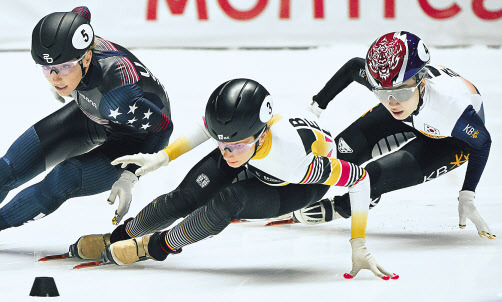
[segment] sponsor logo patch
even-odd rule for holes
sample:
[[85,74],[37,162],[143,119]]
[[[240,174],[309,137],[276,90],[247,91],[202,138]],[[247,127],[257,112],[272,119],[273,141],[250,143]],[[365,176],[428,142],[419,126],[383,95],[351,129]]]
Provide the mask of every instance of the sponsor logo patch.
[[80,96],[85,100],[96,109],[98,109],[97,104],[90,99],[84,95],[83,94],[79,94],[79,96]]
[[460,155],[456,154],[455,155],[455,160],[449,163],[451,164],[450,170],[456,167],[460,167],[460,165],[461,165],[469,160],[469,156],[470,154],[465,155],[462,151]]
[[340,139],[338,143],[338,151],[341,153],[353,153],[353,151],[350,147],[344,140],[345,139],[341,138]]
[[50,64],[51,63],[53,63],[53,59],[51,58],[49,54],[44,54],[43,57],[45,61],[46,59],[46,62]]
[[473,127],[468,124],[467,124],[463,131],[472,138],[476,139],[478,137],[479,131],[477,130]]
[[198,185],[202,188],[206,187],[210,182],[210,179],[205,174],[201,174],[197,177],[196,181]]

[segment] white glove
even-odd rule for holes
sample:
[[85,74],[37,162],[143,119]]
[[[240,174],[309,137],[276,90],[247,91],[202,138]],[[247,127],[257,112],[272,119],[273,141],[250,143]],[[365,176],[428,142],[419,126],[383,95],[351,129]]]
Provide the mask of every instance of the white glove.
[[318,117],[319,119],[320,117],[320,116],[324,110],[320,108],[317,102],[313,101],[312,102],[306,109],[308,111],[312,113]]
[[129,155],[118,158],[111,162],[112,165],[117,165],[122,163],[121,168],[125,168],[129,164],[135,164],[141,167],[135,171],[136,176],[140,176],[156,170],[162,166],[168,165],[169,161],[169,157],[167,153],[162,150],[158,152],[153,154],[146,154],[140,153],[133,155]]
[[485,237],[489,239],[494,239],[497,237],[492,234],[488,226],[478,212],[473,202],[475,197],[475,192],[471,191],[460,191],[458,199],[459,203],[458,207],[459,217],[459,227],[463,229],[466,227],[466,218],[470,219],[475,225],[477,229],[478,233],[480,237]]
[[138,180],[137,176],[131,172],[127,170],[122,172],[120,177],[112,186],[111,192],[108,198],[108,203],[113,205],[118,195],[119,199],[119,204],[118,208],[115,212],[115,215],[111,222],[117,226],[128,211],[132,200],[132,187]]
[[380,266],[369,252],[365,246],[366,239],[362,238],[355,238],[350,240],[352,248],[352,271],[348,274],[344,274],[345,279],[351,279],[356,276],[361,269],[368,269],[372,271],[376,276],[385,280],[394,279],[398,279],[400,275],[392,274],[385,270]]

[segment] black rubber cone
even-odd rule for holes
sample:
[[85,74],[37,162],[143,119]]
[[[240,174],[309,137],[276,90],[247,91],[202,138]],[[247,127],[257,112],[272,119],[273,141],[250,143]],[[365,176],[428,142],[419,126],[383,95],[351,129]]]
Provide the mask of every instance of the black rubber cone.
[[54,297],[59,296],[59,292],[58,291],[54,280],[53,277],[36,277],[33,284],[32,288],[30,292],[30,296],[41,297]]

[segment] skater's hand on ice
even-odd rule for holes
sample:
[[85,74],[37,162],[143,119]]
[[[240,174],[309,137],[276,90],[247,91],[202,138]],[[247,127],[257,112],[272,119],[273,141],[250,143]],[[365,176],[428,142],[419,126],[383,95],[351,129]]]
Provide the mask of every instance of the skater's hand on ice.
[[118,208],[115,212],[115,215],[111,222],[117,226],[128,211],[132,200],[132,187],[138,180],[137,176],[131,172],[125,169],[122,173],[119,179],[113,184],[110,195],[108,198],[108,203],[113,205],[118,195],[119,199],[119,204]]
[[384,280],[394,279],[398,279],[400,275],[392,274],[385,270],[380,266],[369,252],[365,246],[366,239],[362,238],[354,238],[350,240],[352,248],[352,271],[348,274],[344,274],[345,279],[352,279],[358,274],[361,269],[369,269],[374,273],[376,277],[382,278]]
[[458,207],[459,217],[459,227],[463,229],[466,227],[466,219],[470,219],[474,224],[477,229],[478,233],[480,237],[485,237],[489,239],[494,239],[497,237],[492,234],[488,226],[478,212],[473,202],[475,197],[475,192],[471,191],[460,191],[458,199],[459,203]]
[[112,165],[116,165],[121,164],[121,168],[125,168],[129,164],[133,164],[137,165],[141,167],[135,171],[136,176],[140,176],[156,170],[162,166],[168,165],[169,161],[169,157],[166,152],[162,150],[158,152],[153,154],[146,154],[140,153],[133,155],[129,155],[118,158],[111,162]]

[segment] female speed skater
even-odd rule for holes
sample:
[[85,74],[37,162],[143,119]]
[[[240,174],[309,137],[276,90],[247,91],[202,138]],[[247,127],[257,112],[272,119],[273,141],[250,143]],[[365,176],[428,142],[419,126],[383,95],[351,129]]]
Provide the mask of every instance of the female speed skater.
[[[164,260],[170,254],[179,253],[183,247],[220,233],[235,219],[258,219],[276,217],[301,208],[320,199],[332,185],[348,187],[351,203],[352,219],[351,237],[352,255],[352,271],[344,276],[351,279],[362,269],[370,269],[376,276],[386,280],[400,277],[383,269],[375,260],[365,246],[365,233],[369,203],[369,176],[363,168],[332,156],[333,141],[329,132],[323,129],[315,118],[274,115],[272,99],[267,90],[258,82],[248,79],[234,79],[224,83],[215,89],[208,100],[203,120],[197,130],[182,136],[163,150],[153,154],[140,154],[121,157],[112,163],[124,166],[131,163],[142,167],[135,172],[139,175],[150,172],[168,163],[207,140],[212,139],[218,146],[194,166],[176,189],[157,198],[143,209],[134,219],[128,219],[110,234],[83,236],[70,247],[70,255],[84,259],[102,258],[103,262],[124,265],[147,259]],[[254,177],[233,181],[242,171],[249,171]],[[185,217],[182,221],[168,230],[162,231],[178,219]]]
[[[488,159],[491,145],[490,135],[485,126],[483,103],[478,89],[470,82],[447,67],[427,65],[430,60],[429,50],[421,39],[412,33],[401,31],[386,34],[378,38],[371,46],[365,59],[356,57],[350,60],[331,78],[320,92],[314,96],[310,109],[319,116],[329,103],[352,82],[356,81],[371,90],[381,103],[358,119],[335,138],[338,149],[338,158],[359,164],[370,161],[365,167],[371,177],[371,207],[377,204],[384,193],[420,184],[438,177],[468,162],[465,178],[458,197],[459,227],[465,228],[467,218],[473,222],[480,236],[492,239],[496,237],[482,218],[474,205],[475,191]],[[331,200],[325,199],[293,214],[299,222],[314,224],[342,217],[347,218],[351,216],[350,199],[346,193]]]
[[87,7],[78,7],[69,12],[56,12],[43,17],[33,29],[31,54],[44,76],[61,97],[71,97],[72,101],[60,109],[39,121],[22,134],[10,147],[7,152],[0,160],[0,201],[4,200],[9,191],[25,183],[51,167],[55,166],[42,181],[24,189],[0,210],[0,230],[19,226],[29,221],[38,219],[52,213],[67,200],[74,197],[93,195],[113,189],[108,200],[112,204],[118,195],[120,204],[113,218],[113,223],[118,224],[129,208],[132,186],[139,179],[133,174],[134,168],[118,169],[109,163],[120,156],[142,152],[156,152],[166,146],[173,129],[171,120],[169,99],[162,85],[134,55],[121,46],[96,36],[90,23],[91,15]]

